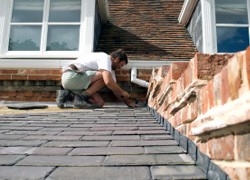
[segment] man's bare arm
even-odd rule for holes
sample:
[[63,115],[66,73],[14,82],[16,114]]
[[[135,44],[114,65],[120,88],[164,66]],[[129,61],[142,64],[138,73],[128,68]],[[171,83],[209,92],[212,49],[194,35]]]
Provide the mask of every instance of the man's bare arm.
[[110,89],[112,90],[115,95],[123,98],[128,99],[130,96],[127,92],[121,89],[118,84],[114,81],[110,72],[106,70],[101,70],[101,71],[105,85]]

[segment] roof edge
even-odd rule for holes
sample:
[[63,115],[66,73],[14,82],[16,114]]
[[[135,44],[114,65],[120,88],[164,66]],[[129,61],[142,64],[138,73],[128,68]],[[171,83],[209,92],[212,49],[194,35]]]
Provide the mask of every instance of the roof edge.
[[185,0],[181,11],[178,19],[179,23],[185,26],[189,21],[192,14],[198,1],[199,0]]
[[109,13],[109,9],[108,0],[97,0],[98,4],[99,12],[100,13],[102,22],[105,23],[108,21],[110,15]]

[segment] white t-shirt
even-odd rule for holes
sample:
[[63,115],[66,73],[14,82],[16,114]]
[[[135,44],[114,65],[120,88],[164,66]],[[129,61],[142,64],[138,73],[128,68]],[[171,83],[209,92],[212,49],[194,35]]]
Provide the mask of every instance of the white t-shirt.
[[103,52],[95,52],[97,53],[92,53],[84,55],[73,61],[69,64],[74,64],[78,69],[80,71],[92,70],[91,71],[105,70],[109,71],[112,75],[112,79],[113,78],[115,82],[116,80],[115,73],[113,69],[112,71],[112,63],[110,55],[107,54]]

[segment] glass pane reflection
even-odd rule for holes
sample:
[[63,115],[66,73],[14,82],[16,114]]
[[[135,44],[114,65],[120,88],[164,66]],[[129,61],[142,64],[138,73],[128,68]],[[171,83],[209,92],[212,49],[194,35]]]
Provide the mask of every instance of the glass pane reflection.
[[51,0],[50,7],[49,22],[80,22],[80,14],[81,4],[81,0]]
[[43,14],[43,0],[15,0],[14,3],[13,9],[12,22],[42,22]]
[[55,26],[57,25],[50,25],[48,29],[47,48],[46,50],[51,51],[74,51],[78,50],[79,44],[79,32],[80,26],[76,25],[66,26],[61,25]]
[[9,43],[9,50],[12,51],[38,51],[40,48],[40,42],[41,30],[41,26],[12,26],[11,29]]
[[246,27],[217,27],[217,38],[218,52],[231,52],[233,53],[239,51],[245,50],[249,45],[249,39],[248,28]]
[[247,4],[246,0],[215,0],[216,12],[216,23],[221,23],[238,24],[248,24],[247,5]]

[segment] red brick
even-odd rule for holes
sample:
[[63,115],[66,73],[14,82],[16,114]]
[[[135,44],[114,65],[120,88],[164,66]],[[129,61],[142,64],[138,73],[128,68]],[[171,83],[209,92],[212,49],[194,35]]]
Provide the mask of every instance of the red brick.
[[1,91],[0,93],[2,98],[2,96],[7,96],[11,97],[12,96],[16,96],[17,94],[17,92],[15,91]]
[[38,102],[39,101],[39,97],[32,97],[34,96],[30,97],[24,96],[26,97],[21,97],[21,101],[27,101],[36,102],[37,101]]
[[173,86],[172,95],[170,101],[172,102],[176,101],[177,95],[178,97],[177,90],[177,83],[173,84],[172,88]]
[[61,81],[61,75],[48,75],[50,76],[46,76],[46,80],[52,80],[57,81]]
[[186,124],[182,124],[184,125],[179,126],[176,128],[181,134],[186,135],[187,133],[186,128]]
[[175,128],[182,124],[182,111],[180,110],[174,115],[175,117],[175,124],[174,122],[175,126],[174,125]]
[[192,123],[188,123],[190,124],[186,124],[187,132],[186,136],[191,140],[195,142],[197,141],[195,141],[196,137],[196,136],[191,135],[191,131],[192,125],[191,127]]
[[12,69],[2,69],[2,74],[17,74],[18,70]]
[[250,134],[243,134],[245,135],[238,134],[240,135],[236,135],[236,141],[237,157],[238,155],[237,160],[242,161],[250,161]]
[[228,83],[228,74],[227,67],[224,67],[221,72],[222,83],[221,84],[221,101],[222,105],[228,102],[228,100],[230,96],[229,92],[230,94]]
[[230,54],[205,54],[199,53],[197,57],[198,57],[198,78],[200,79],[207,80],[211,80],[216,74],[220,73],[222,68],[226,66],[228,62],[228,59],[232,57],[232,55]]
[[189,68],[191,69],[192,75],[192,81],[195,80],[199,79],[198,78],[198,59],[199,53],[196,53],[193,59],[192,58],[189,64]]
[[174,62],[172,63],[171,63],[169,71],[171,72],[171,79],[175,80],[179,79],[182,74],[187,67],[188,66],[188,62]]
[[216,138],[217,139],[212,139],[208,141],[208,150],[211,157],[211,159],[216,160],[224,160],[228,161],[233,160],[235,159],[234,152],[234,136],[232,135],[228,135],[228,136]]
[[189,116],[190,121],[192,121],[196,119],[198,115],[198,103],[196,98],[192,103],[189,104],[189,109],[188,110],[189,112],[188,113],[190,117]]
[[200,89],[201,101],[201,112],[204,114],[208,111],[209,101],[208,102],[207,88],[208,87],[204,86]]
[[11,75],[0,75],[0,80],[11,80]]
[[38,97],[38,101],[43,102],[51,102],[55,101],[55,99],[50,97]]
[[227,165],[222,163],[222,164],[219,165],[222,170],[229,175],[230,179],[235,180],[245,180],[249,179],[250,175],[250,167],[244,166],[237,165],[239,166],[234,165],[234,163],[230,163],[230,165]]
[[33,91],[25,91],[24,93],[23,91],[23,96],[29,97],[33,97]]
[[52,73],[52,71],[50,70],[45,70],[47,69],[43,70],[35,70],[35,74],[40,75],[40,74],[43,75],[48,75]]
[[213,108],[215,106],[214,103],[214,96],[215,98],[214,93],[214,89],[213,84],[214,84],[213,80],[210,80],[207,85],[207,94],[208,92],[207,96],[208,94],[209,109]]
[[34,97],[40,97],[41,96],[41,92],[34,91],[33,94]]
[[192,75],[191,68],[187,68],[183,73],[182,78],[183,76],[183,81],[184,89],[188,87],[192,82]]
[[28,75],[27,79],[30,80],[49,80],[46,75],[39,75],[41,76],[37,75]]
[[25,74],[26,75],[31,74],[35,74],[35,69],[18,69],[18,72],[16,73],[21,74]]
[[239,91],[241,84],[241,75],[240,64],[239,64],[237,56],[235,56],[229,60],[228,65],[228,77],[229,87],[230,95],[232,100],[237,99],[239,96]]
[[[137,78],[148,82],[149,80],[149,76],[140,76]],[[129,76],[129,78],[130,78],[130,77]]]
[[[124,69],[119,70],[122,71],[119,73],[125,75],[130,76],[130,70],[125,69],[127,70]],[[139,75],[139,70],[138,73]]]
[[250,46],[249,47],[246,51],[243,51],[236,54],[240,65],[241,73],[242,84],[241,85],[240,94],[242,94],[250,90],[250,61],[249,63],[250,59]]
[[129,81],[131,79],[129,77],[125,76],[120,76],[116,77],[117,79],[117,81]]
[[207,143],[198,142],[197,144],[196,144],[199,150],[200,151],[208,156],[210,155],[207,153]]
[[22,101],[22,97],[18,96],[20,97],[14,96],[9,96],[7,97],[1,97],[1,100],[12,101]]
[[182,123],[185,123],[189,121],[189,115],[188,117],[189,109],[189,105],[186,105],[185,107],[181,109],[182,113],[182,118],[181,116]]
[[14,80],[27,80],[28,79],[27,75],[12,75],[11,79]]
[[62,74],[62,70],[60,69],[56,70],[51,70],[51,74],[61,75]]
[[161,77],[165,77],[166,76],[168,71],[169,71],[169,66],[165,65],[164,65],[160,67],[157,73],[158,76]]
[[250,91],[250,46],[249,46],[246,51],[245,58],[244,58],[246,66],[246,70],[245,70],[247,75],[248,85]]
[[183,82],[182,78],[180,78],[176,81],[175,85],[176,85],[175,91],[177,91],[175,93],[178,99],[178,96],[182,95],[184,90],[183,83]]
[[215,75],[213,80],[214,92],[214,98],[215,106],[221,105],[222,103],[222,92],[223,94],[221,87],[222,89],[222,82],[221,73],[220,73],[216,75]]
[[[151,75],[152,71],[151,69],[138,69],[138,73],[139,77],[140,75],[144,76],[148,76]],[[130,75],[130,71],[126,72]]]
[[40,97],[50,97],[50,92],[40,92],[39,95],[40,93]]

